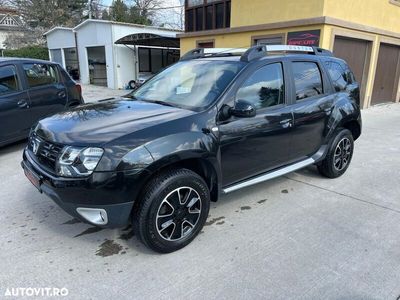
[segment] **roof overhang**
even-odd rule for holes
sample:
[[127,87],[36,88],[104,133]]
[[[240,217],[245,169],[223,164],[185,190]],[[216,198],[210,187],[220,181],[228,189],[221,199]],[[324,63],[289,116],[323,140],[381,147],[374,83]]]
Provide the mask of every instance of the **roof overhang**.
[[157,47],[174,48],[180,48],[180,40],[173,36],[165,34],[143,33],[137,33],[135,34],[131,34],[117,40],[115,44],[133,45],[140,46]]
[[73,28],[63,27],[55,27],[50,30],[44,33],[43,36],[46,36],[52,33],[53,32],[62,30],[67,31],[73,32]]

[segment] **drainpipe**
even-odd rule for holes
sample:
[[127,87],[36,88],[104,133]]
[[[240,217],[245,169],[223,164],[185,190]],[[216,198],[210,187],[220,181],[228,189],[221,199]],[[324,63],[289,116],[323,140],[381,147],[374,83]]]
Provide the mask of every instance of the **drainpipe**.
[[81,81],[81,70],[79,56],[78,48],[77,33],[75,30],[74,33],[75,45],[76,51],[77,61],[78,67],[79,77],[79,81]]

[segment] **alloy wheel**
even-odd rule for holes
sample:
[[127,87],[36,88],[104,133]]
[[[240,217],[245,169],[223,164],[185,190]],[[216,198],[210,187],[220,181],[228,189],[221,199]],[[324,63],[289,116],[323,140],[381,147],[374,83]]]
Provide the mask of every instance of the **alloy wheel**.
[[352,146],[350,140],[346,137],[342,139],[341,139],[337,145],[335,149],[333,163],[334,161],[334,168],[338,171],[342,171],[349,163],[351,156],[352,150]]
[[190,187],[181,187],[172,191],[164,198],[159,207],[156,218],[156,225],[158,234],[164,239],[168,241],[177,241],[182,239],[189,235],[196,226],[200,218],[202,206],[202,201],[197,191]]

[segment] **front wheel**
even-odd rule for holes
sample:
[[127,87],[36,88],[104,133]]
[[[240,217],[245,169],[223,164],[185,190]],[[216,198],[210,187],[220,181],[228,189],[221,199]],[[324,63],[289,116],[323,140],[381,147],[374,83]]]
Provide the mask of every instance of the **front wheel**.
[[349,130],[345,129],[341,129],[336,135],[324,160],[318,165],[318,169],[321,174],[329,178],[336,178],[344,174],[350,164],[353,154],[354,146],[354,142],[352,134]]
[[163,253],[167,253],[175,251],[184,247],[194,239],[203,227],[208,215],[210,204],[210,193],[207,185],[199,175],[187,169],[179,169],[165,172],[153,178],[145,188],[143,193],[143,197],[134,211],[133,216],[133,224],[137,235],[142,242],[155,251]]

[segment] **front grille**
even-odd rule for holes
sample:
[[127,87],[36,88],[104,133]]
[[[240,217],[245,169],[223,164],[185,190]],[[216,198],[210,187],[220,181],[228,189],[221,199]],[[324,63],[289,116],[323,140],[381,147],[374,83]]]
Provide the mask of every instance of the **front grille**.
[[29,140],[28,149],[32,151],[35,156],[35,158],[39,164],[52,171],[55,172],[56,166],[56,162],[58,158],[62,151],[63,147],[62,145],[46,141],[39,137],[35,135],[31,135]]

